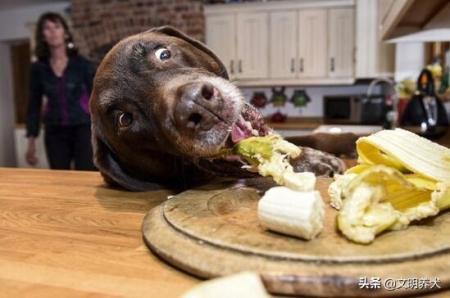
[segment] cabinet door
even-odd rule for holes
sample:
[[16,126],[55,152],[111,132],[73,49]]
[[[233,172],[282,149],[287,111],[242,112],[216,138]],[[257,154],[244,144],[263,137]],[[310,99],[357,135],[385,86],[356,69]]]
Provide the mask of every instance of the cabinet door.
[[377,51],[376,51],[378,42],[376,34],[377,32],[377,19],[376,12],[378,0],[363,0],[356,2],[356,55],[355,76],[359,78],[370,78],[376,72],[377,62]]
[[328,75],[330,77],[353,77],[354,69],[354,51],[355,47],[354,28],[354,8],[343,8],[341,9],[330,9],[329,13],[328,34],[329,38]]
[[221,15],[208,16],[206,19],[206,44],[213,50],[226,66],[228,70],[230,78],[234,78],[237,71],[236,60],[237,60],[236,49],[236,19],[235,14],[227,14]]
[[324,9],[317,9],[313,10],[300,10],[298,14],[298,57],[299,66],[298,69],[298,76],[304,78],[315,78],[326,77],[327,59],[327,18],[327,11]]
[[378,53],[377,57],[378,59],[376,76],[394,76],[395,70],[395,43],[389,43],[391,44],[381,42],[381,38],[383,29],[379,24],[382,24],[385,15],[385,11],[387,11],[392,3],[388,0],[379,0],[377,4],[377,33],[377,39],[378,43],[377,45]]
[[238,14],[237,43],[237,55],[238,59],[237,64],[237,78],[241,79],[268,78],[268,50],[269,46],[268,41],[268,13],[265,12],[261,13],[246,13]]
[[298,64],[297,57],[297,13],[294,11],[283,11],[279,12],[270,13],[270,20],[269,24],[270,28],[270,78],[295,78],[297,75]]
[[393,76],[395,63],[395,44],[383,44],[380,39],[381,31],[379,24],[381,24],[384,16],[391,3],[391,0],[358,0],[356,3],[356,18],[355,22],[356,32],[356,55],[355,78],[373,78],[381,76]]

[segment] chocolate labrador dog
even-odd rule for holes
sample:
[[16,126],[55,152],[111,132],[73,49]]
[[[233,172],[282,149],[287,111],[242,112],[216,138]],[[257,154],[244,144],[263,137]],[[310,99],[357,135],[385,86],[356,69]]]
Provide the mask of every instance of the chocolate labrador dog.
[[[265,136],[273,131],[265,124],[259,112],[247,103],[238,89],[229,81],[226,68],[216,55],[203,44],[170,27],[160,27],[126,38],[115,45],[103,60],[97,71],[90,102],[95,163],[107,182],[117,184],[129,190],[141,191],[165,188],[183,189],[203,183],[216,176],[248,177],[256,175],[242,168],[242,162],[231,158],[214,158],[220,150],[250,136]],[[303,148],[301,156],[290,161],[296,171],[311,171],[319,175],[331,175],[342,171],[345,167],[339,158],[313,149]]]

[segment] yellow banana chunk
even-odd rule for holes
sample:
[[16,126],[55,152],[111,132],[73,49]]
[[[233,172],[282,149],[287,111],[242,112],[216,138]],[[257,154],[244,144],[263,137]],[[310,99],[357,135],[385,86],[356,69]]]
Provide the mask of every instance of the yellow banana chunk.
[[445,210],[449,208],[450,208],[450,183],[448,180],[447,182],[443,182],[437,183],[437,190],[432,193],[432,200],[436,200],[438,208],[441,210]]
[[381,131],[370,136],[361,138],[357,142],[357,149],[359,156],[359,165],[349,169],[344,175],[337,175],[334,182],[330,186],[328,192],[331,198],[331,205],[340,211],[337,217],[338,227],[345,236],[351,240],[360,243],[369,243],[373,241],[376,235],[386,230],[393,230],[404,229],[413,221],[436,215],[439,211],[450,208],[450,150],[410,132],[401,129]]
[[328,193],[330,197],[330,205],[339,211],[342,207],[343,201],[342,202],[343,196],[343,191],[345,188],[350,182],[352,180],[358,175],[354,173],[347,173],[344,175],[335,175],[334,178],[334,182],[330,184],[328,191]]
[[272,157],[274,153],[279,153],[294,158],[300,155],[301,151],[299,147],[283,139],[280,135],[275,134],[271,134],[263,137],[251,137],[243,140],[239,142],[232,148],[233,152],[242,156],[251,164],[256,164],[261,162],[261,160],[268,160]]

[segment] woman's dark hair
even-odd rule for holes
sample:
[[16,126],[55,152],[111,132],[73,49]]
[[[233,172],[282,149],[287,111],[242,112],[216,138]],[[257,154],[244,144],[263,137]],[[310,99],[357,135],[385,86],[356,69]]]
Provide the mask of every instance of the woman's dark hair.
[[41,15],[37,23],[35,33],[35,46],[34,53],[39,61],[49,60],[51,54],[47,43],[44,39],[43,32],[44,24],[46,21],[50,21],[54,23],[59,23],[63,26],[65,33],[66,49],[68,56],[75,56],[78,52],[73,43],[73,38],[67,23],[63,17],[57,13],[52,12],[48,12]]

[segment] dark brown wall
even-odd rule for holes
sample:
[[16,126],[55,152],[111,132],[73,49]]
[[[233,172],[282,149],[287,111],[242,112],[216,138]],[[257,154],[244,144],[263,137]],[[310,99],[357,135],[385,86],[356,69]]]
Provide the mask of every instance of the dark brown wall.
[[80,53],[94,62],[98,64],[109,49],[118,41],[127,36],[147,30],[153,27],[164,25],[171,25],[178,28],[189,35],[197,39],[204,41],[205,30],[203,10],[203,1],[198,0],[89,0],[71,0],[71,18],[75,41]]

